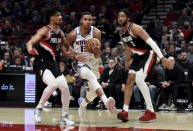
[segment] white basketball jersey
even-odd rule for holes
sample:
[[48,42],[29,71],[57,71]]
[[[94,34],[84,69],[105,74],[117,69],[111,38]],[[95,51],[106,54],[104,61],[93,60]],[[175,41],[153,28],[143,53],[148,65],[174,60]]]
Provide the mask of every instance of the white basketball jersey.
[[89,33],[84,37],[81,35],[80,28],[80,26],[75,28],[76,34],[76,39],[74,43],[73,44],[73,49],[75,53],[84,55],[88,56],[85,58],[88,58],[84,61],[78,61],[78,63],[80,66],[86,64],[91,68],[98,68],[98,58],[97,60],[94,56],[94,54],[92,54],[86,51],[85,46],[86,41],[89,39],[94,37],[94,28],[95,27],[91,26],[91,29]]

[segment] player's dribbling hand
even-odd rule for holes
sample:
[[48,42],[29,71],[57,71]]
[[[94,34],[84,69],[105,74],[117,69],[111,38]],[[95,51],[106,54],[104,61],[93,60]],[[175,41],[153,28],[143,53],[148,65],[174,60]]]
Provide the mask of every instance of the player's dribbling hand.
[[167,58],[163,57],[162,59],[161,57],[161,60],[163,67],[168,69],[171,70],[174,68],[174,64],[169,60]]
[[27,52],[30,54],[33,55],[39,55],[39,54],[35,48],[33,48]]

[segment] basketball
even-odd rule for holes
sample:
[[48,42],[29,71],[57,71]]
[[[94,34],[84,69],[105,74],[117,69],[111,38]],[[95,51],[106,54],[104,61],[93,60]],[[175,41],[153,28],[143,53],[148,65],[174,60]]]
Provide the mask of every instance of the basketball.
[[94,50],[100,50],[101,46],[101,43],[99,39],[95,38],[91,38],[87,40],[85,46],[85,47],[88,52],[93,54],[94,52]]

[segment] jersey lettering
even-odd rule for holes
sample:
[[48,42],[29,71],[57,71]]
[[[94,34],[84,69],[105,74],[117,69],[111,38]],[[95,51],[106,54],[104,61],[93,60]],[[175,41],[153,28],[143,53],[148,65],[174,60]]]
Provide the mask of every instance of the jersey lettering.
[[50,43],[61,43],[61,38],[51,38]]
[[81,41],[76,41],[76,44],[80,46],[81,48],[81,52],[86,52],[85,45],[86,41],[84,40],[79,40]]

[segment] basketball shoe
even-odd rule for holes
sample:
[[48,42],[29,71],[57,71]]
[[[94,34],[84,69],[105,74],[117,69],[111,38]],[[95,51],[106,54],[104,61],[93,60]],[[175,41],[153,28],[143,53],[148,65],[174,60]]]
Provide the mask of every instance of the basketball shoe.
[[124,110],[123,110],[117,114],[117,118],[121,120],[123,121],[121,122],[127,122],[128,120],[128,112],[127,112]]
[[42,119],[41,116],[42,112],[42,108],[36,108],[34,112],[34,118],[35,122],[40,123]]
[[109,97],[107,100],[106,104],[106,108],[112,113],[114,113],[116,110],[115,105],[115,101],[113,97]]
[[71,126],[75,124],[73,121],[69,119],[68,114],[64,115],[66,116],[61,116],[60,125],[64,125]]
[[149,111],[151,110],[146,110],[146,111],[143,116],[142,116],[138,119],[141,121],[146,121],[153,120],[157,118],[156,115],[156,113],[154,112]]

